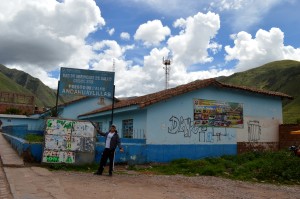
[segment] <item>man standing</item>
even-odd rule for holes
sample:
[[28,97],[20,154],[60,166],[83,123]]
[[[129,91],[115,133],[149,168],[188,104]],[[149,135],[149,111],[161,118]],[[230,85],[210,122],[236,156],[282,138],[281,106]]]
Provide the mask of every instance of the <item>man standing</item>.
[[98,132],[100,135],[105,137],[105,148],[102,154],[99,167],[97,171],[98,172],[93,173],[96,175],[102,175],[103,171],[108,159],[109,159],[109,176],[112,176],[113,166],[115,151],[116,147],[119,147],[121,153],[122,151],[123,153],[123,148],[122,148],[119,136],[116,130],[116,126],[115,125],[111,125],[110,130],[109,132],[105,133],[98,131]]

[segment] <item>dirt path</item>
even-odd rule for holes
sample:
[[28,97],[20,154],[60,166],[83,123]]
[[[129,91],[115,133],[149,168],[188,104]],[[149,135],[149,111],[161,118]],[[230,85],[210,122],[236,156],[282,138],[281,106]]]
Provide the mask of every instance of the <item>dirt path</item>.
[[58,171],[50,172],[44,168],[34,167],[28,167],[26,168],[5,168],[12,190],[13,194],[15,198],[36,198],[83,199],[81,198],[90,199],[102,198],[109,199],[174,199],[192,199],[207,198],[211,199],[218,198],[226,199],[239,198],[251,199],[260,198],[278,198],[282,199],[289,198],[293,199],[300,198],[300,186],[279,186],[267,184],[248,183],[213,177],[200,176],[196,177],[153,175],[140,174],[132,171],[122,170],[122,168],[116,168],[117,172],[111,177],[105,175],[101,176],[96,176],[91,173],[73,172]]
[[[213,177],[202,177],[167,176],[147,175],[127,175],[129,174],[116,175],[112,177],[104,176],[92,176],[91,174],[81,173],[58,172],[56,174],[65,188],[65,192],[73,198],[100,198],[131,199],[151,199],[156,198],[163,199],[188,199],[211,198],[231,198],[250,198],[278,198],[282,199],[287,198],[300,198],[300,186],[280,186],[260,184],[256,184],[230,180]],[[74,191],[77,189],[82,191]]]

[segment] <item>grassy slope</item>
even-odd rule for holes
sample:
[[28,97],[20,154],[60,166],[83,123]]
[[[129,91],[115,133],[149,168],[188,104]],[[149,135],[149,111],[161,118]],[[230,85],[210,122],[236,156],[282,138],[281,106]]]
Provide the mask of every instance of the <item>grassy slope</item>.
[[269,63],[259,67],[247,71],[234,74],[232,76],[226,77],[221,78],[220,81],[236,85],[240,85],[275,91],[282,92],[290,95],[294,97],[293,101],[284,100],[283,115],[284,119],[284,123],[296,123],[300,118],[299,112],[300,110],[300,62],[288,60],[283,60]]
[[17,84],[12,80],[6,76],[4,74],[0,73],[0,85],[1,91],[12,92],[16,92],[25,94],[30,95],[34,95],[31,92],[21,86]]
[[33,77],[26,73],[25,72],[14,69],[9,69],[4,66],[0,64],[0,69],[1,73],[0,73],[3,78],[7,77],[6,79],[10,79],[9,83],[5,84],[0,84],[0,90],[4,91],[17,92],[25,93],[34,95],[36,103],[38,106],[53,107],[55,104],[56,95],[54,91],[48,87],[43,84],[39,79]]

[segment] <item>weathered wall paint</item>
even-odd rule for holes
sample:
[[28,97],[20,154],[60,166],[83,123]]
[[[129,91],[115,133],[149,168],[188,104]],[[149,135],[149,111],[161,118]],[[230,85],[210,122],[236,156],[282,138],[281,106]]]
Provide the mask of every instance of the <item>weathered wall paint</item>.
[[50,163],[59,163],[63,162],[68,163],[75,163],[75,157],[76,153],[81,152],[94,153],[95,137],[95,133],[94,126],[89,122],[83,121],[69,120],[57,119],[51,118],[46,121],[45,138],[45,145],[43,155],[43,162]]
[[245,116],[244,118],[245,124],[245,128],[241,129],[237,129],[237,142],[278,142],[279,140],[279,129],[280,121],[277,119],[270,118],[250,117]]

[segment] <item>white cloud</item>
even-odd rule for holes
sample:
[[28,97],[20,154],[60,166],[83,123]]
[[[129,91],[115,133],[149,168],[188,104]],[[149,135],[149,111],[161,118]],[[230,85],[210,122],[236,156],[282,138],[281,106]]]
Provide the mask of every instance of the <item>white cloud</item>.
[[284,46],[284,33],[278,28],[273,28],[269,31],[261,30],[263,29],[258,30],[254,38],[248,33],[243,31],[233,36],[230,37],[234,39],[234,46],[232,47],[228,46],[224,47],[227,54],[225,58],[227,62],[233,60],[238,60],[238,63],[236,67],[236,71],[243,71],[273,61],[287,59],[297,60],[300,61],[300,48],[295,48],[291,46]]
[[28,1],[14,0],[0,3],[0,63],[12,68],[17,66],[21,69],[37,77],[43,72],[37,72],[43,70],[45,75],[49,71],[56,70],[59,66],[86,67],[92,54],[91,47],[85,44],[85,39],[90,33],[105,25],[105,22],[101,15],[100,9],[93,0],[66,0],[61,3],[55,0],[34,0]]
[[188,16],[200,11],[201,10],[206,6],[208,5],[208,1],[183,0],[185,1],[179,0],[119,0],[118,3],[120,2],[124,4],[125,5],[134,5],[140,8],[140,9],[144,8],[148,11],[150,9],[160,13],[163,15],[179,17],[180,16]]
[[261,22],[263,18],[271,9],[280,4],[290,3],[291,3],[291,0],[235,0],[215,0],[210,3],[207,9],[210,10],[216,10],[219,12],[226,12],[228,15],[228,19],[227,23],[236,31],[245,30],[252,26],[257,24]]
[[[160,49],[154,48],[150,51],[149,55],[144,56],[144,60],[143,65],[132,65],[132,61],[126,60],[124,56],[127,50],[132,49],[132,46],[120,46],[116,41],[108,40],[96,43],[92,48],[99,53],[92,66],[93,70],[112,71],[113,67],[113,59],[115,63],[115,74],[116,96],[120,97],[123,96],[137,96],[159,91],[165,89],[165,72],[163,68],[162,57],[165,57],[169,54],[170,50],[165,47]],[[233,73],[231,70],[220,70],[212,68],[210,70],[194,72],[187,72],[187,69],[185,65],[179,62],[172,62],[169,83],[170,87],[172,87],[198,79],[202,79],[224,75],[229,75]]]
[[111,36],[114,34],[115,30],[114,28],[110,29],[107,29],[108,34]]
[[173,58],[175,62],[180,62],[187,66],[198,63],[203,63],[210,62],[214,59],[209,56],[207,50],[210,49],[215,53],[222,47],[215,42],[210,42],[215,36],[220,27],[220,20],[219,15],[209,12],[206,14],[200,13],[186,19],[180,18],[174,22],[174,27],[179,27],[183,29],[180,34],[169,38],[168,42],[168,46],[171,50],[173,54]]
[[130,40],[130,34],[127,32],[123,32],[120,34],[120,38],[123,40]]
[[160,20],[154,20],[152,21],[148,21],[148,22],[141,25],[140,25],[135,34],[134,37],[135,40],[142,40],[144,44],[144,45],[148,46],[155,45],[159,45],[161,41],[165,40],[166,36],[170,35],[171,31],[170,30],[167,26],[163,26]]

